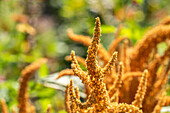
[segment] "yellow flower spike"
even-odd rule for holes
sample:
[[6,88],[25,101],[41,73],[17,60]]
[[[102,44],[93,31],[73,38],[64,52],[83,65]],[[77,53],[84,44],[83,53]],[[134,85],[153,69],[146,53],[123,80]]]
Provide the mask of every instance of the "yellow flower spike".
[[142,108],[142,104],[146,91],[147,86],[147,82],[148,70],[145,70],[140,81],[137,92],[135,96],[135,100],[132,102],[132,106],[133,105],[137,107]]
[[20,81],[20,85],[18,97],[18,103],[19,113],[28,113],[30,109],[28,109],[30,105],[29,100],[29,96],[27,92],[28,88],[28,82],[30,78],[32,73],[36,71],[42,64],[47,62],[47,59],[45,58],[41,58],[39,59],[26,67],[21,73]]
[[59,72],[57,77],[55,78],[58,79],[66,75],[70,75],[70,76],[74,75],[73,69],[65,69]]
[[159,25],[155,27],[154,27],[151,29],[146,33],[141,41],[137,43],[132,52],[130,56],[131,57],[130,68],[131,66],[131,71],[140,71],[144,70],[147,66],[147,63],[150,58],[151,54],[153,49],[156,48],[157,45],[162,42],[168,40],[170,40],[170,26],[166,25],[168,26],[163,25]]
[[66,87],[65,94],[65,110],[69,113],[71,113],[70,102],[69,88],[69,83]]
[[75,90],[75,94],[77,99],[80,100],[79,92],[79,88],[78,87],[74,87],[76,88],[73,90]]
[[162,107],[163,105],[164,107],[165,101],[166,91],[164,91],[161,95],[159,100],[152,113],[160,113],[160,111]]
[[[85,103],[81,103],[80,99],[79,101],[78,90],[75,90],[76,93],[74,93],[73,88],[73,80],[70,80],[69,93],[71,103],[70,108],[71,108],[71,112],[83,113],[87,112],[94,113],[106,113],[110,112],[111,113],[123,112],[129,112],[129,111],[142,113],[142,112],[139,108],[132,105],[124,104],[120,104],[113,102],[112,104],[110,101],[109,95],[106,89],[106,86],[104,82],[103,81],[104,74],[102,73],[107,73],[110,69],[111,71],[112,66],[117,58],[117,52],[114,53],[111,59],[108,63],[105,68],[102,69],[98,64],[96,58],[97,50],[98,50],[100,31],[100,23],[99,18],[96,18],[96,23],[95,32],[93,37],[92,44],[88,49],[88,53],[87,57],[86,62],[88,73],[85,78],[91,77],[90,78],[90,80],[88,80],[88,84],[86,85],[90,86],[90,94],[87,99]],[[71,53],[72,63],[72,67],[75,74],[75,75],[79,76],[80,80],[81,78],[83,83],[82,75],[85,76],[81,73],[83,72],[79,66],[77,61],[75,57],[75,53],[73,50]],[[121,83],[120,80],[121,80],[121,76],[123,73],[123,65],[124,64],[120,63],[119,74],[118,79],[115,86],[115,89],[119,88]]]
[[109,52],[111,56],[114,52],[114,50],[115,52],[117,47],[122,41],[127,40],[129,39],[126,37],[119,37],[121,38],[117,38],[113,41],[112,42],[109,46]]
[[[91,37],[87,36],[79,35],[73,33],[72,29],[68,29],[67,33],[68,31],[68,37],[72,40],[76,42],[81,43],[86,46],[90,46],[92,41]],[[103,61],[108,62],[111,56],[110,55],[107,51],[103,46],[102,44],[99,44],[99,48],[100,48],[98,52],[98,55]]]
[[[79,56],[75,56],[75,57],[79,63],[83,65],[84,66],[86,66],[86,63],[84,58]],[[67,61],[71,61],[73,59],[69,56],[66,56],[65,59]]]
[[90,82],[88,75],[87,77],[87,73],[84,72],[79,66],[77,61],[75,57],[75,53],[73,50],[71,53],[72,62],[71,66],[75,75],[79,77],[82,81],[84,83],[85,83],[86,85],[91,83]]
[[[132,63],[134,63],[132,59],[136,57],[134,54],[130,54],[130,56],[128,56],[124,57],[123,61],[125,64],[127,66],[125,68],[127,69],[124,71],[122,64],[120,63],[120,68],[119,69],[117,69],[118,66],[117,66],[118,63],[117,62],[115,63],[115,73],[113,73],[113,71],[111,73],[109,73],[114,64],[115,57],[112,56],[112,59],[111,59],[111,56],[108,57],[112,60],[107,59],[107,61],[103,60],[104,61],[104,65],[100,65],[105,68],[102,68],[99,65],[97,60],[97,53],[99,53],[98,50],[101,51],[99,42],[100,42],[100,39],[99,38],[101,34],[100,34],[100,21],[99,18],[96,18],[96,24],[95,30],[93,35],[92,44],[89,44],[89,42],[86,43],[89,47],[87,53],[88,53],[86,60],[87,73],[82,71],[82,69],[79,66],[74,52],[71,53],[71,58],[72,58],[72,67],[75,75],[78,76],[82,80],[83,83],[87,84],[85,85],[86,90],[88,92],[88,96],[87,99],[85,103],[81,103],[81,101],[78,98],[74,92],[72,94],[75,94],[70,98],[72,103],[76,103],[74,104],[74,110],[77,110],[77,113],[85,113],[85,112],[89,112],[89,113],[98,113],[98,112],[102,112],[102,113],[118,113],[118,112],[141,113],[145,110],[144,112],[148,112],[146,110],[147,105],[149,105],[152,104],[151,107],[148,109],[151,111],[153,110],[153,105],[157,99],[154,99],[154,102],[153,103],[146,103],[147,101],[146,97],[145,100],[144,100],[144,96],[146,91],[146,83],[147,83],[147,80],[145,75],[147,74],[147,71],[144,72],[144,74],[142,75],[142,72],[140,70],[139,71],[137,71],[135,69],[138,69],[136,68],[132,71],[133,70],[133,65],[131,65]],[[134,51],[136,48],[131,48],[131,49],[127,48],[127,45],[128,43],[124,43],[123,54],[126,54],[127,50],[128,49],[128,53],[130,49],[130,53],[135,53],[138,54],[138,51]],[[73,32],[72,37],[74,35],[76,36],[76,40],[79,40],[77,42],[81,42],[82,44],[83,38],[82,38],[83,36],[82,35],[80,39],[78,39],[79,36],[74,34]],[[120,91],[119,91],[119,88],[121,86],[121,78],[120,78],[123,74],[125,72],[124,76],[122,77],[122,79],[125,82],[122,84],[124,87],[120,88]],[[157,44],[163,41],[163,40],[160,41],[159,39],[156,38],[157,36],[156,37],[153,37],[153,40],[155,40],[157,42]],[[163,37],[164,35],[167,36],[168,32],[168,28],[165,30],[164,34],[161,34]],[[132,104],[118,103],[118,100],[119,102],[123,102],[124,100],[130,103],[132,102]],[[166,56],[167,58],[168,54],[166,54],[162,57],[163,61],[165,61],[166,59],[164,56]],[[144,100],[144,107],[142,108],[142,110],[139,109],[142,107],[142,101]],[[110,89],[110,87],[113,84],[113,81],[114,81],[115,86]],[[102,60],[102,58],[100,58],[99,54],[98,54],[98,58],[100,62]],[[116,74],[118,72],[118,77],[116,81],[116,76],[112,74]],[[151,41],[152,39],[145,38],[145,42],[147,40]],[[142,76],[140,83],[139,82],[138,78]],[[106,86],[105,83],[107,84],[107,89],[109,89],[109,92],[106,90]],[[144,63],[142,61],[141,66],[144,66]],[[158,82],[156,85],[153,86],[159,85],[161,82]],[[153,29],[158,30],[158,28],[156,27]],[[148,37],[150,35],[150,33],[148,33],[149,35],[144,37]],[[138,90],[137,90],[137,85],[139,84]],[[145,49],[145,46],[144,47],[141,47],[142,49]],[[150,46],[152,46],[154,48],[153,46],[156,46],[151,44]],[[167,72],[164,75],[167,76]],[[137,92],[136,95],[135,95],[136,90],[137,90]],[[126,62],[127,60],[129,60],[129,62]],[[135,95],[135,100],[133,101]],[[139,47],[142,46],[139,44]],[[141,63],[137,63],[137,65]],[[159,77],[155,78],[158,79]],[[167,81],[165,80],[162,82]],[[131,67],[132,67],[132,70],[131,70]],[[71,107],[71,110],[73,107]],[[88,37],[84,38],[85,39]],[[108,56],[107,54],[106,56]],[[148,56],[146,56],[148,58]],[[130,66],[129,68],[128,66]],[[110,77],[109,79],[108,77]],[[70,92],[72,91],[70,90]],[[77,91],[75,90],[75,92]],[[160,91],[158,91],[159,93]],[[125,95],[127,93],[127,95]],[[126,97],[128,98],[126,99]],[[121,99],[119,100],[119,98]],[[75,113],[76,111],[74,111]],[[165,26],[168,27],[168,26]],[[163,28],[162,31],[164,28]],[[153,32],[154,30],[152,31]],[[146,45],[148,46],[147,44]],[[143,53],[146,54],[146,53]],[[129,65],[130,62],[130,65]],[[86,78],[86,81],[85,78]],[[147,60],[148,61],[148,59]],[[111,90],[112,89],[112,91]]]
[[121,78],[123,75],[123,64],[121,61],[119,64],[119,71],[116,81],[115,81],[113,86],[109,89],[108,93],[110,98],[118,91],[121,86],[122,80],[121,82]]
[[114,52],[111,59],[103,69],[102,70],[103,75],[104,74],[108,74],[111,70],[112,66],[113,66],[117,59],[117,52]]
[[87,52],[88,53],[87,57],[86,62],[88,73],[89,76],[90,74],[90,79],[92,80],[94,76],[97,72],[97,69],[99,69],[95,66],[99,65],[97,63],[96,57],[97,51],[99,47],[99,41],[100,41],[99,37],[101,36],[100,31],[100,21],[98,16],[96,19],[95,26],[96,24],[94,31],[92,43],[91,47],[90,45]]

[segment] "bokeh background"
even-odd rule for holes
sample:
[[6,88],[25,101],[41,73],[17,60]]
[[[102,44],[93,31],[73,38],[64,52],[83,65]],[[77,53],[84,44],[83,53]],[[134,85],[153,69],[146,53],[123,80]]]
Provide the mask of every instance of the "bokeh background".
[[[102,25],[101,24],[102,33],[101,42],[106,49],[113,39],[119,26],[123,26],[121,29],[120,36],[125,36],[131,39],[134,45],[138,39],[140,39],[149,28],[155,25],[163,18],[170,14],[170,0],[0,0],[0,97],[5,99],[9,108],[17,108],[17,96],[19,85],[18,80],[21,71],[25,66],[39,58],[44,57],[48,58],[48,63],[43,65],[29,83],[29,92],[31,100],[37,109],[37,113],[43,113],[47,108],[47,104],[52,104],[52,112],[59,113],[65,113],[64,106],[64,93],[51,88],[48,88],[43,86],[37,82],[38,80],[46,77],[50,74],[58,72],[66,68],[70,68],[70,62],[64,61],[64,56],[69,55],[71,50],[75,50],[76,54],[85,58],[87,47],[70,40],[67,35],[67,29],[72,28],[75,33],[90,36],[92,36],[93,32],[95,17],[100,17]],[[161,52],[166,48],[164,44],[159,44],[159,51]]]

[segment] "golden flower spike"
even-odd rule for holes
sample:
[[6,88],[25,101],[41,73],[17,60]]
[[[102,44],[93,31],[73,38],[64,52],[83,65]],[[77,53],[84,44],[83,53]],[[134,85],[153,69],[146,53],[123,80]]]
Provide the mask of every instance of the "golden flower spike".
[[18,103],[19,113],[28,113],[28,110],[31,110],[27,108],[29,108],[30,105],[28,104],[30,104],[29,101],[29,96],[27,92],[28,88],[28,82],[30,78],[32,73],[36,71],[43,63],[47,62],[47,59],[43,58],[40,59],[26,67],[21,73],[21,76],[19,82],[20,80],[20,85],[18,97]]
[[166,62],[168,63],[165,67],[165,65],[164,63],[161,75],[158,76],[162,76],[157,79],[160,79],[156,81],[153,85],[153,88],[156,89],[151,92],[152,95],[150,96],[154,96],[160,92],[161,92],[161,90],[165,84],[166,85],[168,82],[168,78],[170,66],[170,61]]
[[160,111],[163,105],[164,107],[165,103],[165,99],[166,91],[164,91],[161,95],[159,100],[152,113],[160,113]]
[[77,99],[75,94],[73,90],[73,81],[71,78],[69,88],[69,92],[71,103],[70,102],[71,113],[76,113],[76,111],[79,111],[77,107],[77,103],[74,101],[75,99],[79,102],[81,101]]
[[158,26],[157,26],[148,31],[144,36],[144,37],[139,43],[138,42],[134,48],[130,57],[131,57],[130,68],[131,66],[131,71],[139,71],[143,70],[147,67],[147,63],[150,57],[150,55],[153,49],[156,48],[157,44],[164,41],[168,39],[170,40],[170,26],[160,25]]
[[68,29],[67,31],[68,33],[68,37],[72,40],[76,42],[81,43],[86,46],[90,46],[91,42],[91,38],[88,36],[78,35],[73,33],[72,29]]
[[65,95],[65,110],[69,113],[71,113],[70,104],[70,100],[69,89],[69,85],[66,86]]
[[110,55],[113,54],[114,51],[116,51],[116,49],[120,43],[121,42],[124,40],[130,40],[126,37],[119,37],[121,38],[117,38],[113,41],[112,42],[109,47],[109,51]]
[[45,58],[42,58],[38,59],[35,63],[34,61],[31,65],[27,66],[21,73],[22,78],[23,77],[28,75],[32,73],[38,69],[41,65],[47,62],[47,59]]
[[142,77],[139,84],[137,92],[135,96],[135,99],[132,103],[133,105],[137,107],[142,108],[142,102],[144,98],[146,92],[147,82],[148,71],[146,70],[145,70],[143,75],[142,76]]
[[[162,64],[168,61],[169,57],[169,44],[167,43],[168,49],[165,51],[163,56],[157,56],[157,45],[162,42],[169,42],[170,36],[170,28],[169,24],[168,19],[162,21],[162,24],[159,24],[148,31],[142,40],[133,47],[129,47],[130,43],[129,39],[125,38],[116,38],[109,48],[108,52],[104,49],[102,49],[102,45],[99,44],[100,30],[100,22],[97,17],[95,31],[92,39],[89,37],[74,34],[71,30],[68,32],[68,36],[74,41],[81,43],[89,47],[87,56],[86,63],[87,72],[82,71],[78,64],[78,60],[80,62],[76,57],[74,52],[71,53],[72,64],[72,68],[75,76],[79,77],[85,85],[85,90],[88,97],[85,103],[81,103],[81,102],[73,91],[71,98],[74,104],[70,105],[79,111],[77,112],[93,112],[99,107],[94,102],[95,93],[92,92],[99,92],[94,89],[95,84],[100,85],[97,87],[106,87],[106,92],[105,89],[99,89],[107,93],[105,98],[109,97],[110,101],[109,107],[113,108],[115,109],[106,109],[101,112],[105,112],[110,110],[115,112],[116,108],[119,108],[118,104],[126,106],[132,106],[139,110],[140,109],[142,100],[143,100],[143,105],[142,109],[144,113],[152,112],[158,100],[156,97],[161,91],[162,87],[167,83],[168,77],[168,72],[169,68],[164,69],[170,64],[166,64],[163,68]],[[120,89],[114,86],[116,82],[117,78],[117,73],[119,73],[118,68],[118,61],[116,62],[113,60],[117,53],[112,54],[114,50],[118,50],[119,52],[118,60],[122,60],[124,66],[124,70],[123,68],[124,73],[121,79],[123,81]],[[142,71],[147,68],[148,71],[147,89],[143,88],[143,92],[145,92],[145,98],[143,98],[144,93],[135,93],[138,92],[142,92],[140,88],[138,89],[140,83],[140,79],[143,75]],[[69,73],[65,71],[61,74],[63,76]],[[123,40],[123,47],[120,47],[121,43]],[[70,69],[71,74],[74,74]],[[131,102],[135,105],[130,105]],[[113,105],[112,103],[117,103]],[[126,105],[122,103],[127,103]],[[153,52],[155,49],[155,53]],[[134,97],[136,98],[134,101]],[[121,104],[117,102],[121,102]]]
[[123,62],[124,66],[124,72],[127,73],[125,72],[130,72],[130,62],[128,52],[128,47],[129,41],[127,40],[125,40],[123,44],[122,50],[122,54],[121,57],[122,55],[122,60],[121,61]]
[[[68,29],[68,37],[72,40],[76,42],[81,43],[86,46],[90,46],[91,44],[92,39],[91,38],[87,36],[79,35],[74,34],[72,30],[70,29]],[[108,62],[111,56],[110,55],[105,49],[105,47],[104,49],[102,44],[98,45],[101,46],[98,48],[100,48],[98,52],[98,54],[99,58],[106,62]]]
[[121,29],[122,29],[123,25],[124,24],[120,24],[117,29],[115,33],[114,38],[117,39],[119,37]]
[[119,71],[118,76],[112,87],[108,90],[109,97],[112,98],[113,95],[117,92],[118,92],[118,91],[121,86],[121,82],[122,84],[121,78],[123,75],[123,66],[122,62],[120,62],[119,67]]
[[75,57],[75,53],[73,50],[71,53],[72,61],[72,65],[71,66],[75,75],[79,77],[82,81],[84,83],[87,85],[91,82],[88,81],[90,81],[88,77],[87,78],[87,73],[82,70],[79,66],[77,61]]
[[0,99],[1,107],[2,113],[9,113],[6,103],[4,99]]
[[[78,62],[84,66],[86,65],[85,60],[85,59],[79,56],[75,56]],[[65,59],[67,61],[71,61],[72,60],[70,56],[66,56]]]
[[[96,96],[106,101],[104,103],[106,104],[107,101],[109,101],[109,97],[105,95],[104,91],[105,92],[106,92],[105,85],[106,84],[102,83],[104,75],[101,73],[101,69],[98,65],[96,60],[96,56],[98,48],[99,43],[100,29],[100,23],[99,18],[96,18],[96,23],[95,32],[93,38],[92,44],[89,48],[88,51],[88,55],[86,61],[87,65],[88,75],[90,75],[90,80],[87,82],[91,82],[89,84],[90,88],[92,88],[91,95],[90,94],[86,102],[82,104],[79,99],[77,99],[73,91],[73,84],[71,79],[70,86],[70,96],[72,100],[72,103],[76,103],[76,108],[82,109],[86,109],[92,106],[92,104],[96,104],[100,101],[95,99]],[[73,51],[71,55],[72,57],[72,64],[73,70],[81,70],[78,66],[76,61],[74,57],[74,53]],[[100,104],[96,109],[96,111],[102,111],[102,109],[105,109],[102,106],[100,107],[99,108]],[[101,90],[104,94],[101,94],[97,92]],[[100,83],[95,83],[98,81]],[[88,78],[87,75],[86,78]],[[82,81],[83,83],[83,80]]]
[[[96,24],[92,42],[91,46],[89,46],[88,51],[87,59],[86,60],[87,74],[82,74],[83,72],[81,68],[79,66],[77,60],[76,60],[74,51],[71,52],[72,62],[72,67],[75,74],[77,76],[81,79],[83,83],[86,83],[90,88],[90,94],[87,99],[85,103],[80,102],[78,91],[79,92],[77,88],[75,88],[75,93],[74,91],[73,86],[73,82],[72,78],[69,85],[67,85],[65,98],[67,99],[66,103],[67,107],[66,109],[70,108],[72,110],[66,110],[72,113],[114,113],[123,112],[123,113],[127,112],[138,113],[142,113],[142,112],[136,104],[135,105],[131,105],[124,103],[118,103],[118,99],[115,92],[119,89],[121,82],[120,82],[122,74],[123,74],[123,65],[124,64],[120,63],[119,73],[116,83],[115,81],[115,85],[112,90],[110,90],[110,94],[112,93],[111,91],[113,91],[115,95],[115,102],[111,102],[112,99],[110,98],[107,89],[106,91],[106,86],[104,82],[103,81],[104,75],[110,71],[115,62],[117,58],[117,52],[113,53],[111,60],[106,64],[104,68],[101,68],[98,64],[97,59],[96,61],[97,51],[99,46],[100,28],[100,22],[99,18],[96,18]],[[143,92],[145,93],[145,90],[139,90],[137,94],[141,97]],[[139,85],[140,89],[143,85],[143,81],[145,81],[145,80],[141,79],[141,84]],[[70,104],[68,101],[70,97]],[[67,106],[71,105],[70,106],[70,107]]]
[[76,88],[73,90],[75,90],[75,94],[77,99],[80,100],[79,92],[79,88],[78,87],[74,87]]
[[[65,69],[59,72],[57,77],[55,78],[58,79],[64,76],[73,76],[74,74],[73,70],[71,69]],[[86,65],[85,60],[85,59],[79,56],[75,56],[76,60],[80,63],[85,66]],[[66,56],[65,59],[67,61],[71,61],[72,59],[72,57],[70,56]]]
[[[158,72],[157,71],[163,62],[166,61],[167,63],[167,60],[170,55],[170,47],[165,51],[163,56],[158,56],[160,55],[155,56],[155,59],[150,63],[149,67],[148,71],[149,69],[148,84],[149,92],[153,87],[153,83],[154,85],[156,81],[157,83],[157,79],[158,81],[162,79],[162,77],[163,77],[161,73],[156,73]],[[165,75],[168,73],[168,68],[167,71],[163,71],[164,69],[162,67],[162,71],[164,72],[161,72],[166,74]],[[166,67],[166,65],[162,66],[165,67]],[[167,65],[168,67],[168,64]]]
[[118,103],[119,101],[119,92],[118,91],[115,93],[114,94],[110,99],[111,103],[115,102]]
[[57,77],[55,78],[58,79],[62,77],[68,75],[72,75],[70,76],[74,75],[74,73],[72,69],[65,69],[59,72]]

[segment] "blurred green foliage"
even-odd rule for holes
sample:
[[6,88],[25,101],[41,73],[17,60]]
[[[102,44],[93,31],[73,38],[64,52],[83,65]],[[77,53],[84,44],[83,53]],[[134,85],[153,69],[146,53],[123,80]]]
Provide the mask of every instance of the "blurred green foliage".
[[[21,71],[25,66],[39,58],[44,57],[48,58],[49,60],[48,64],[43,65],[29,83],[29,91],[31,100],[36,107],[38,113],[43,113],[46,109],[48,104],[52,104],[53,111],[51,112],[65,113],[63,101],[64,99],[64,93],[53,90],[55,89],[46,88],[37,83],[37,79],[45,77],[51,73],[57,72],[63,69],[70,67],[70,63],[65,61],[64,56],[69,55],[71,50],[76,50],[77,55],[85,57],[86,53],[87,47],[81,45],[70,40],[67,36],[67,29],[72,28],[75,33],[85,35],[92,36],[94,25],[94,18],[98,16],[101,18],[102,26],[102,38],[101,42],[106,49],[113,39],[119,25],[123,25],[119,36],[125,36],[131,39],[134,44],[141,38],[149,27],[155,24],[164,17],[170,14],[169,0],[95,0],[24,0],[0,0],[0,97],[5,99],[10,109],[13,107],[17,108],[17,96],[19,85],[18,80]],[[165,48],[163,44],[159,48]]]

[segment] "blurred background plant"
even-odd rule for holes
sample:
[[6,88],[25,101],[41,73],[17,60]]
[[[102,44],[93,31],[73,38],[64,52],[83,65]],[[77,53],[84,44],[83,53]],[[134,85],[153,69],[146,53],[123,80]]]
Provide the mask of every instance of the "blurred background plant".
[[[41,57],[45,57],[49,59],[48,64],[43,65],[29,83],[30,89],[29,91],[31,100],[36,106],[38,113],[41,113],[46,110],[48,104],[52,103],[53,112],[57,112],[64,113],[64,93],[56,90],[44,87],[36,82],[39,78],[43,78],[50,74],[66,68],[70,68],[70,62],[66,62],[64,59],[65,56],[70,54],[70,50],[75,50],[77,55],[84,57],[86,56],[87,47],[72,41],[67,36],[67,29],[72,28],[75,33],[85,35],[92,36],[94,25],[95,17],[99,16],[101,18],[102,26],[102,38],[104,38],[101,42],[107,50],[108,44],[114,39],[116,31],[121,27],[120,36],[125,36],[131,39],[134,45],[138,39],[140,39],[148,28],[156,24],[160,20],[170,14],[169,0],[95,0],[23,0],[0,0],[0,98],[4,98],[7,102],[9,108],[13,107],[16,108],[17,103],[18,79],[23,68],[30,63]],[[164,43],[158,46],[161,53],[166,48]]]

